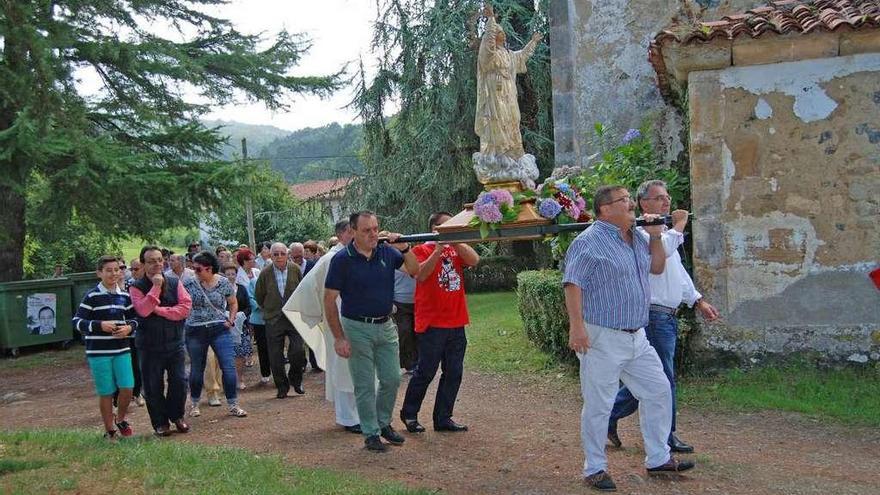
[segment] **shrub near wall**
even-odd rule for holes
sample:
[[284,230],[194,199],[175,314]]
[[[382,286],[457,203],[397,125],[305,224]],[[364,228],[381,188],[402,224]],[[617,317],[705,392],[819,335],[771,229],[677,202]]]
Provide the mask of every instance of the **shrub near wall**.
[[538,347],[554,356],[562,363],[577,363],[577,358],[568,346],[568,319],[565,307],[562,285],[562,274],[558,270],[522,271],[517,277],[518,306],[527,337]]

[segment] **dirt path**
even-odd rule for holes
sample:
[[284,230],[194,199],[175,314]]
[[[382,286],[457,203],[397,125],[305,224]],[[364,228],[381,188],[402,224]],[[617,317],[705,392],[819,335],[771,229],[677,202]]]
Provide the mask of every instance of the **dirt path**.
[[[192,419],[193,433],[174,436],[171,440],[244,447],[258,453],[274,453],[297,465],[351,471],[379,480],[395,479],[414,487],[424,487],[451,494],[497,493],[524,494],[558,494],[587,492],[579,477],[583,457],[579,440],[580,397],[576,385],[539,378],[520,379],[466,371],[455,417],[472,428],[469,433],[407,435],[407,443],[387,454],[371,454],[362,449],[362,440],[334,425],[332,405],[323,401],[323,374],[307,374],[305,396],[276,401],[272,388],[250,388],[243,393],[241,402],[251,415],[245,419],[226,417],[224,408],[203,407],[203,416]],[[642,463],[644,454],[635,418],[621,423],[620,432],[625,448],[609,452],[610,467],[621,493],[646,494],[825,494],[880,494],[880,430],[826,425],[794,414],[776,413],[736,414],[706,413],[685,408],[679,415],[679,430],[684,438],[696,445],[698,470],[677,480],[647,479]],[[88,369],[84,364],[68,369],[50,368],[37,371],[4,371],[0,381],[0,429],[77,427],[100,428]],[[135,408],[131,419],[137,435],[149,433],[149,423],[145,408]],[[429,420],[433,389],[421,416]],[[246,383],[254,384],[258,372],[249,368]]]

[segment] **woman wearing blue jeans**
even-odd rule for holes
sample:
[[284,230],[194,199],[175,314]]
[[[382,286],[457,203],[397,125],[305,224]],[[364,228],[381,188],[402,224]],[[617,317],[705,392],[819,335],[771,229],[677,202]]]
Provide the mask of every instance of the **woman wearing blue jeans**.
[[186,321],[186,344],[191,363],[189,382],[191,400],[190,417],[200,416],[199,402],[204,382],[204,373],[208,347],[213,349],[220,366],[224,391],[231,416],[244,417],[248,414],[238,405],[238,387],[234,356],[234,345],[232,331],[238,308],[235,289],[226,278],[218,274],[220,267],[217,259],[211,252],[203,251],[193,257],[193,269],[196,276],[184,280],[184,286],[192,298],[192,311]]

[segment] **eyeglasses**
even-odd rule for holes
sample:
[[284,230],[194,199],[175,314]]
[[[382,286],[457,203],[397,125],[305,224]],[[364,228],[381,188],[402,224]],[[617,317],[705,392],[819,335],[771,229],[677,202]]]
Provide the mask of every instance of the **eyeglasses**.
[[287,256],[287,253],[271,253],[271,256],[274,257],[283,257]]
[[619,202],[624,202],[622,201],[630,202],[632,198],[628,195],[622,197],[603,204],[601,205],[610,205]]
[[660,201],[671,202],[671,197],[668,195],[659,195],[654,197],[648,198],[643,198],[643,200],[652,201]]

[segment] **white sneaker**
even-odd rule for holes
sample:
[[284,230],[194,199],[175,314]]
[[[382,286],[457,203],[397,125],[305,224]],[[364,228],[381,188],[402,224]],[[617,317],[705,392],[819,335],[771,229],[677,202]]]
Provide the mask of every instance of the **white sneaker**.
[[145,399],[141,396],[137,396],[135,401],[137,406],[139,407],[143,407],[145,404]]
[[189,416],[192,417],[199,417],[201,414],[198,403],[194,403],[196,404],[192,404],[189,412]]
[[231,407],[229,411],[231,416],[240,417],[245,417],[247,416],[247,412],[237,405]]
[[211,397],[208,402],[209,406],[216,407],[220,406],[221,405],[221,401],[220,399],[216,397]]
[[265,385],[269,383],[271,377],[261,377],[260,379],[260,383],[261,385]]

